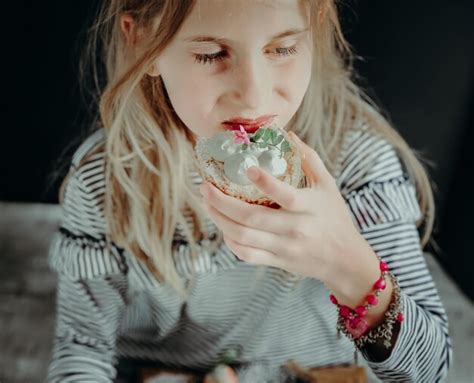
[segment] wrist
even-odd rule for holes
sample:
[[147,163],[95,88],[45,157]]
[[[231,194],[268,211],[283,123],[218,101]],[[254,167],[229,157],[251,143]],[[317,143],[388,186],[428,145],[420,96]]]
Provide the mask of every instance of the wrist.
[[[337,326],[338,334],[342,332],[350,339],[354,341],[356,346],[367,355],[367,351],[371,353],[372,357],[376,354],[377,358],[382,358],[388,353],[380,352],[381,345],[390,353],[396,342],[398,333],[396,328],[404,319],[403,310],[404,312],[404,304],[399,284],[392,272],[389,272],[387,263],[381,262],[381,269],[385,269],[385,279],[390,279],[393,285],[393,290],[391,302],[383,317],[382,323],[371,327],[366,320],[363,313],[349,313],[347,307],[343,310],[342,306],[339,307],[339,314]],[[331,301],[336,304],[334,301],[335,298],[331,296]],[[377,286],[377,292],[381,290]]]
[[[345,305],[353,309],[358,306],[364,304],[366,296],[373,291],[374,282],[378,280],[381,275],[379,259],[365,239],[357,232],[358,237],[350,241],[350,245],[346,247],[345,253],[340,253],[340,256],[333,257],[336,261],[330,266],[330,270],[326,274],[323,282],[341,305]],[[378,304],[370,308],[365,319],[371,329],[384,321],[384,315],[390,305],[393,289],[393,285],[390,278],[385,278],[386,284],[385,289],[381,290],[378,298]]]
[[322,281],[329,288],[342,304],[350,306],[358,303],[370,289],[374,281],[380,276],[379,263],[377,256],[365,239],[357,232],[351,235],[347,239],[337,245],[337,249],[333,251],[330,257],[331,261],[327,266]]

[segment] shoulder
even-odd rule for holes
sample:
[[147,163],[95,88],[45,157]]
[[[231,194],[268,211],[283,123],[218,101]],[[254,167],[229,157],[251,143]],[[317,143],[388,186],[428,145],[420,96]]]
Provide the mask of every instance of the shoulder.
[[101,129],[88,136],[86,140],[82,142],[73,155],[68,174],[62,185],[61,204],[63,211],[63,226],[72,232],[77,233],[85,233],[97,238],[102,236],[106,230],[105,225],[104,208],[105,182],[105,152],[103,146],[105,139],[105,134]]
[[86,138],[79,146],[74,153],[72,158],[71,165],[72,167],[77,168],[81,167],[85,162],[91,159],[91,156],[101,153],[103,156],[104,152],[104,146],[106,139],[106,133],[105,129],[101,128],[94,131],[89,134]]
[[417,197],[417,191],[414,181],[410,178],[405,165],[393,144],[373,130],[368,123],[363,121],[349,130],[344,138],[341,152],[338,161],[338,173],[336,182],[354,217],[357,225],[361,230],[366,229],[373,225],[393,221],[417,221],[422,217]]
[[340,171],[338,175],[338,182],[341,187],[343,193],[348,193],[371,182],[384,182],[396,178],[408,176],[405,168],[395,147],[385,138],[381,136],[371,128],[369,124],[365,122],[361,122],[347,131],[343,143],[341,152],[338,160],[338,164]]
[[97,130],[86,138],[74,153],[67,176],[62,186],[61,208],[62,214],[61,224],[51,244],[49,256],[50,266],[58,272],[65,274],[74,279],[87,279],[109,274],[122,273],[125,268],[120,250],[107,239],[107,226],[104,211],[105,181],[105,155],[104,146],[106,133],[102,130]]

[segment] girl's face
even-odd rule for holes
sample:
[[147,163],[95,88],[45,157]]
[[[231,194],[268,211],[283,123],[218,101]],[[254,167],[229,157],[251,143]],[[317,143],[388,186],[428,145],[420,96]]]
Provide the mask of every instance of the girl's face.
[[229,127],[223,121],[237,118],[256,119],[263,116],[275,115],[273,121],[284,128],[300,105],[310,80],[312,59],[309,25],[309,12],[299,0],[197,0],[196,5],[173,40],[156,61],[158,71],[162,77],[172,104],[177,114],[187,127],[197,136],[208,137]]

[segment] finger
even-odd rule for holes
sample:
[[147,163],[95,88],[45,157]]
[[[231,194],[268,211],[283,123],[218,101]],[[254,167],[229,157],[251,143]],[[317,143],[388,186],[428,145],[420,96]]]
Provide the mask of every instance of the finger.
[[263,206],[249,203],[242,201],[237,198],[227,195],[210,183],[204,182],[200,187],[206,201],[213,207],[233,221],[245,226],[256,229],[265,231],[276,234],[287,234],[289,230],[288,222],[292,222],[294,213],[280,209],[273,209]]
[[247,169],[246,173],[249,179],[268,197],[285,209],[292,211],[297,211],[299,207],[298,200],[298,190],[289,184],[280,180],[272,175],[262,168],[255,166],[253,166]]
[[214,222],[226,235],[236,242],[242,245],[260,249],[265,249],[272,253],[276,252],[284,246],[283,236],[279,236],[268,232],[247,227],[231,220],[227,217],[208,204],[204,204],[207,211],[210,217]]
[[250,264],[271,266],[280,268],[284,268],[281,258],[270,252],[266,250],[249,246],[244,245],[235,241],[231,238],[224,234],[223,238],[225,243],[230,250],[240,259]]
[[332,176],[315,150],[310,147],[299,138],[294,132],[290,131],[289,133],[294,140],[296,142],[302,153],[302,169],[306,176],[310,182],[310,186],[312,187],[319,183],[323,183],[332,178]]

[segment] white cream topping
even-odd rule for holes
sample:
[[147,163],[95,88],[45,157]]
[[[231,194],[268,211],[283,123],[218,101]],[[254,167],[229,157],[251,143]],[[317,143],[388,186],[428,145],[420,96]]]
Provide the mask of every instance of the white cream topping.
[[247,169],[253,166],[259,166],[259,163],[257,157],[250,155],[245,155],[241,153],[235,153],[226,158],[224,162],[224,173],[232,182],[243,185],[248,185],[252,183],[248,178],[246,174]]
[[230,131],[217,133],[206,140],[206,148],[209,155],[219,161],[224,161],[224,172],[228,179],[233,182],[242,185],[248,185],[253,183],[248,178],[245,173],[248,168],[252,166],[258,166],[264,169],[275,177],[283,175],[287,169],[287,162],[284,157],[280,158],[280,151],[281,143],[278,148],[270,146],[264,148],[260,148],[257,143],[251,143],[246,149],[242,149],[242,144],[234,144],[234,132]]
[[206,141],[208,154],[214,158],[219,161],[224,161],[228,156],[233,154],[237,151],[238,147],[234,143],[234,137],[233,132],[229,131],[221,132],[216,134],[211,137]]
[[249,146],[245,149],[242,149],[242,145],[238,145],[240,146],[239,152],[243,153],[244,154],[248,154],[252,155],[256,157],[259,157],[260,155],[268,150],[268,147],[262,148],[261,149],[257,143],[255,143],[251,142]]
[[287,162],[284,157],[280,158],[280,152],[277,148],[272,148],[261,155],[258,160],[261,167],[274,176],[279,176],[283,175],[286,171],[287,167]]

